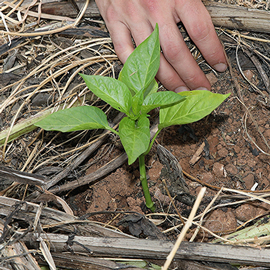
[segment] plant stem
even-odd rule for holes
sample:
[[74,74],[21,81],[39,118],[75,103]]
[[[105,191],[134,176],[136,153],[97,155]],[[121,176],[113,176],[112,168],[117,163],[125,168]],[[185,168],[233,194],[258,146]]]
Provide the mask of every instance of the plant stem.
[[145,159],[145,155],[143,154],[139,156],[139,163],[140,175],[140,179],[142,187],[143,190],[146,203],[146,205],[153,213],[155,210],[155,206],[151,198],[151,196],[149,190],[146,176]]
[[162,129],[158,129],[158,130],[151,141],[147,150],[144,154],[145,155],[147,155],[150,151],[156,138],[160,132],[161,130]]

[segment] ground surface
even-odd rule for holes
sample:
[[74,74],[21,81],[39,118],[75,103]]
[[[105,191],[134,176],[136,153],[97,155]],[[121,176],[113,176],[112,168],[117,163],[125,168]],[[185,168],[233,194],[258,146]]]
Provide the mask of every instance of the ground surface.
[[[169,236],[175,237],[173,226],[181,224],[176,215],[178,210],[184,218],[188,217],[192,203],[202,186],[207,186],[207,191],[199,211],[202,212],[221,187],[225,187],[237,190],[254,190],[265,193],[269,189],[270,171],[269,157],[270,151],[268,144],[270,137],[270,115],[268,102],[269,98],[270,51],[269,36],[243,32],[238,36],[234,32],[217,30],[223,43],[232,67],[223,73],[215,73],[203,60],[198,51],[193,50],[193,54],[206,74],[212,85],[212,91],[218,93],[231,93],[230,97],[209,116],[196,123],[186,126],[176,126],[163,130],[159,135],[147,161],[150,191],[157,208],[154,222]],[[24,120],[48,107],[77,102],[91,104],[97,104],[107,112],[107,108],[87,91],[76,73],[81,64],[90,63],[82,70],[89,73],[116,76],[122,66],[114,54],[110,39],[97,39],[96,43],[89,41],[90,47],[80,49],[83,45],[78,46],[79,41],[63,35],[31,39],[19,46],[13,58],[13,51],[4,53],[1,57],[1,71],[13,70],[6,74],[2,73],[0,79],[0,102],[4,109],[0,117],[0,126],[3,131],[10,126],[14,117],[19,120]],[[124,213],[132,211],[143,214],[150,214],[145,205],[139,178],[138,164],[135,163],[130,167],[126,163],[92,185],[87,185],[56,194],[65,199],[76,216],[88,215],[89,219],[112,225],[126,230],[124,225],[118,225]],[[86,144],[97,137],[99,133],[89,132],[66,134],[36,130],[21,137],[3,149],[6,154],[3,164],[14,169],[47,174],[49,178],[71,164]],[[233,232],[241,224],[262,214],[268,213],[268,204],[260,202],[228,205],[244,197],[233,197],[234,193],[224,193],[215,203],[224,204],[204,218],[204,226],[219,234]],[[72,180],[79,181],[84,177],[95,171],[119,155],[122,150],[119,139],[111,136],[102,146],[58,183],[59,186]],[[159,144],[171,152],[182,167],[186,184],[185,195],[171,194],[175,199],[176,210],[164,188],[164,179],[170,189],[175,180],[169,176],[156,151]],[[6,192],[5,195],[23,199],[28,193],[27,187],[22,186],[16,190]],[[23,81],[24,88],[15,88],[14,83],[30,73],[32,77]],[[196,162],[190,162],[200,146],[202,151],[198,154]],[[194,45],[187,39],[188,47],[195,49]],[[42,60],[50,59],[44,68]],[[241,34],[252,37],[252,40],[241,35]],[[33,89],[39,91],[32,96]],[[187,196],[188,200],[183,201],[183,196]],[[262,43],[257,37],[267,41]],[[45,203],[52,204],[49,198]],[[96,28],[99,23],[92,23]],[[1,39],[1,44],[8,42]],[[61,208],[58,204],[51,206]],[[74,75],[73,81],[68,79]],[[29,194],[35,189],[31,187]],[[137,233],[142,237],[147,235]],[[8,184],[1,189],[7,188]]]
[[[211,71],[207,75],[213,86],[212,91],[219,93],[231,93],[230,97],[216,110],[209,116],[199,122],[183,127],[176,126],[166,129],[158,136],[157,141],[174,155],[185,172],[207,184],[217,187],[224,187],[242,190],[250,190],[255,184],[256,190],[262,190],[269,189],[270,170],[269,157],[257,148],[248,138],[247,133],[264,152],[270,152],[262,138],[260,132],[269,142],[270,134],[269,110],[258,101],[258,94],[251,90],[251,88],[241,77],[235,66],[235,54],[228,52],[233,68],[234,74],[242,85],[241,92],[241,97],[246,106],[252,114],[255,122],[253,123],[248,115],[246,121],[246,108],[240,103],[239,95],[236,91],[229,71],[222,74],[215,74]],[[73,194],[68,200],[76,215],[104,211],[135,211],[141,213],[148,213],[144,206],[144,200],[140,186],[138,164],[130,166],[126,164],[92,186],[83,188],[85,190]],[[215,232],[228,232],[233,231],[243,222],[265,213],[269,208],[266,204],[256,203],[246,204],[215,210],[207,217],[205,226]],[[150,189],[157,206],[157,212],[164,213],[177,213],[170,204],[170,200],[165,191],[162,182],[164,178],[161,174],[163,167],[156,153],[156,145],[149,155],[148,164],[148,172]],[[203,185],[189,178],[185,177],[190,194],[195,196]],[[255,68],[248,68],[243,71],[255,85],[260,86],[259,76]],[[115,157],[116,147],[105,156],[105,161],[96,164],[86,171],[86,174],[92,172],[104,164],[102,163]],[[176,204],[180,213],[187,217],[190,207],[176,200]],[[194,164],[190,164],[191,159],[203,142],[205,146],[198,161]],[[206,196],[210,199],[217,193],[216,189],[207,188]],[[99,215],[92,218],[104,222],[108,222],[108,215]],[[242,55],[243,62],[247,56]]]

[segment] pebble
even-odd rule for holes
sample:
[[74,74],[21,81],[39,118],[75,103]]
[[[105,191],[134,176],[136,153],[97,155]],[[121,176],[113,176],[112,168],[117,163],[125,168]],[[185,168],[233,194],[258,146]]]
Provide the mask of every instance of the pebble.
[[250,173],[251,174],[249,174],[243,178],[243,180],[245,183],[246,189],[250,190],[254,184],[254,175]]
[[227,164],[225,167],[226,172],[232,175],[236,175],[238,173],[238,169],[232,164]]
[[51,101],[50,102],[51,95],[47,93],[38,93],[32,100],[32,105],[35,106],[45,106],[48,102],[48,105]]
[[169,197],[163,194],[162,193],[160,189],[158,188],[155,189],[154,197],[163,204],[169,205],[170,204],[170,200]]
[[218,151],[218,155],[221,157],[226,157],[228,154],[229,153],[227,149],[223,147],[224,148],[222,148]]
[[209,146],[210,155],[215,155],[215,154],[217,151],[217,145],[219,144],[219,140],[217,136],[213,136],[215,137],[210,137],[208,138]]
[[242,205],[236,208],[235,213],[236,218],[244,222],[253,218],[257,215],[256,214],[257,207],[253,205],[246,203],[247,204],[242,204]]
[[266,129],[264,133],[264,136],[269,138],[270,136],[270,129]]
[[243,72],[246,78],[250,81],[251,81],[254,75],[254,73],[250,70],[247,70],[243,71]]
[[236,163],[238,164],[236,165],[242,166],[246,164],[247,163],[246,159],[238,159]]
[[234,145],[234,149],[235,153],[238,153],[236,154],[240,153],[241,149],[240,147],[236,145],[235,147]]
[[213,172],[216,176],[220,177],[224,177],[224,165],[220,163],[217,162],[213,164]]
[[230,231],[234,231],[237,227],[237,221],[231,209],[227,209],[227,211],[225,212],[220,209],[216,209],[218,210],[215,210],[208,216],[204,226],[210,230],[214,232]]
[[257,160],[252,159],[248,159],[247,161],[247,165],[252,168],[254,168],[257,162],[255,161]]
[[206,182],[207,183],[211,183],[215,181],[215,179],[212,173],[210,172],[204,172],[206,173],[202,173],[201,177],[202,181]]
[[261,214],[269,213],[270,207],[270,205],[268,203],[262,202],[264,203],[260,203],[256,209],[256,216],[263,215]]

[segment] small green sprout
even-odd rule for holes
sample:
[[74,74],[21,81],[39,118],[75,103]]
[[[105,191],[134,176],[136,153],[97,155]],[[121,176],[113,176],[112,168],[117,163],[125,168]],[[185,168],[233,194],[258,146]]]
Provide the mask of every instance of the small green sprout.
[[[149,153],[155,139],[162,129],[174,125],[179,125],[191,123],[199,120],[209,114],[223,102],[230,94],[224,95],[213,93],[209,91],[198,90],[178,93],[167,91],[158,92],[158,85],[155,79],[160,63],[160,49],[158,24],[151,35],[134,50],[127,60],[122,69],[117,80],[113,78],[107,77],[80,74],[88,87],[95,95],[107,103],[112,107],[126,115],[120,122],[118,131],[111,128],[108,123],[106,115],[101,109],[93,106],[87,106],[75,107],[56,112],[35,124],[46,130],[55,130],[63,132],[68,132],[81,130],[100,129],[106,129],[118,135],[128,156],[128,164],[130,165],[139,159],[140,179],[144,194],[146,205],[151,211],[155,211],[155,207],[150,195],[146,178],[145,159],[145,155]],[[158,129],[151,141],[150,134],[150,124],[148,112],[156,108],[160,108]]]

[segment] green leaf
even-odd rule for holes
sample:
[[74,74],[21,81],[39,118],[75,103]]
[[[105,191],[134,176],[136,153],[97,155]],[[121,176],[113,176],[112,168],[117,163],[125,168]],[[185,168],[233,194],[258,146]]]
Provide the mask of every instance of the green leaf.
[[83,106],[79,107],[75,107],[55,112],[44,119],[36,123],[35,125],[42,128],[46,130],[54,130],[64,132],[68,132],[81,130],[100,129],[106,129],[111,130],[107,120],[106,115],[102,110],[96,107],[90,106]]
[[159,40],[158,25],[156,25],[155,29],[151,35],[136,48],[133,52],[128,58],[125,64],[119,75],[118,79],[124,83],[135,93],[147,88],[152,81],[154,79],[159,68],[160,60],[160,45]]
[[179,125],[191,123],[199,120],[209,114],[221,104],[230,94],[225,95],[214,93],[204,90],[196,90],[192,91],[189,91],[177,93],[181,96],[186,97],[186,100],[170,107],[161,109],[160,112],[160,120],[159,129],[174,125]]
[[156,80],[154,78],[152,81],[148,86],[143,92],[144,92],[144,98],[149,95],[157,92],[158,88],[158,84]]
[[113,78],[94,75],[88,75],[80,74],[84,80],[88,88],[97,96],[110,105],[114,108],[129,115],[130,107],[131,109],[132,96],[127,86],[123,83]]
[[178,94],[174,92],[170,91],[162,91],[164,92],[159,92],[151,94],[146,97],[142,105],[141,112],[143,113],[147,113],[155,108],[159,107],[163,108],[180,102],[185,100],[185,97],[181,96]]
[[132,111],[135,117],[138,118],[137,115],[138,117],[143,103],[143,92],[139,92],[133,96],[132,103]]
[[148,118],[144,115],[145,116],[142,116],[137,120],[136,121],[126,117],[122,119],[119,125],[119,135],[124,148],[128,156],[128,161],[129,165],[136,161],[137,158],[142,154],[147,151],[150,141],[150,123]]

